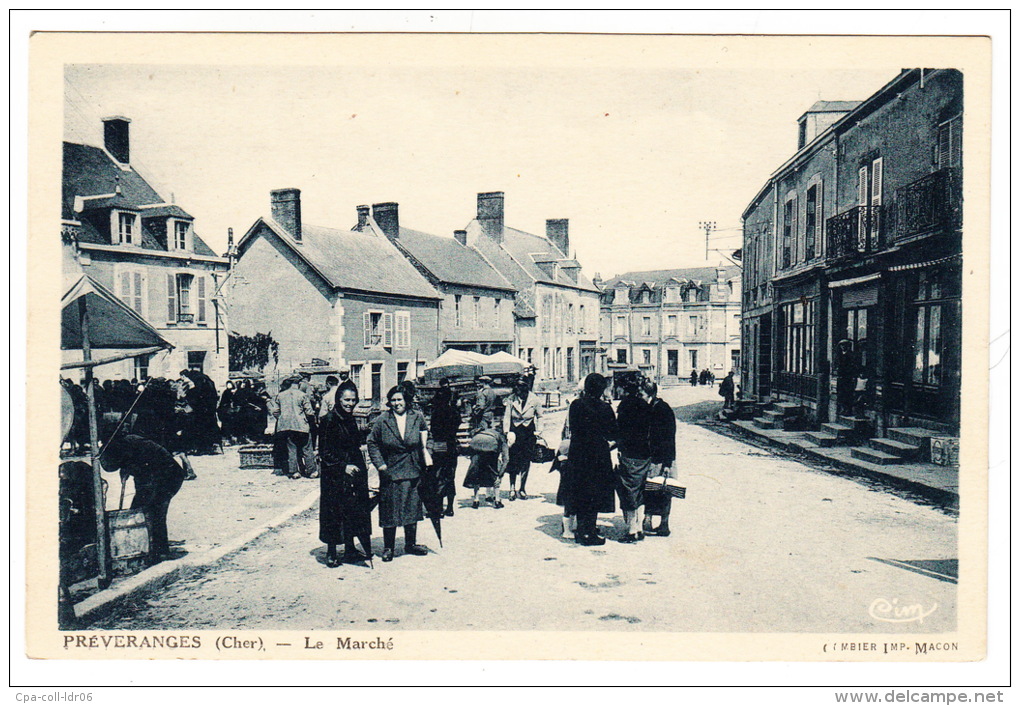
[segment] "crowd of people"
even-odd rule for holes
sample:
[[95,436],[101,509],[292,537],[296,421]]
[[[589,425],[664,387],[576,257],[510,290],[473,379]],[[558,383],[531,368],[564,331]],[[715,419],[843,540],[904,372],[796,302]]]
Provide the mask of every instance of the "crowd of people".
[[[359,400],[357,388],[347,380],[332,388],[335,403],[319,419],[318,459],[321,485],[319,538],[326,546],[326,564],[332,567],[371,560],[372,512],[376,504],[384,541],[382,561],[394,560],[397,530],[403,527],[404,555],[426,555],[429,549],[418,542],[417,524],[426,518],[453,517],[460,413],[450,385],[444,380],[432,400],[428,420],[417,405],[413,383],[403,383],[387,392],[387,409],[377,417],[366,435],[360,431],[354,413]],[[577,398],[570,404],[563,435],[552,469],[561,472],[556,501],[563,509],[563,537],[589,547],[606,544],[596,527],[597,515],[615,513],[618,497],[626,526],[621,543],[641,542],[646,535],[669,536],[670,496],[664,492],[647,493],[646,480],[662,476],[675,478],[675,417],[669,405],[659,397],[656,382],[642,378],[624,383],[619,407],[615,412],[607,393],[608,379],[596,372],[587,376]],[[483,499],[497,509],[505,508],[501,487],[504,476],[509,479],[509,500],[528,499],[526,485],[539,437],[537,427],[542,411],[529,376],[522,376],[503,400],[502,415],[491,379],[481,376],[469,415],[470,463],[462,485],[472,491],[471,508],[479,508]],[[287,389],[299,391],[280,404],[309,416],[297,379]],[[379,476],[378,495],[371,495],[363,443]]]
[[714,386],[716,378],[714,374],[707,367],[699,373],[696,369],[692,369],[689,380],[691,386],[703,385]]

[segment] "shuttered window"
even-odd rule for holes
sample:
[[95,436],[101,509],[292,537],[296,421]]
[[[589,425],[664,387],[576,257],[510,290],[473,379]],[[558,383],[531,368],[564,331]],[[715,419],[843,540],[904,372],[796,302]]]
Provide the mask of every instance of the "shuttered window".
[[393,346],[393,316],[390,312],[383,315],[383,346],[389,348]]
[[410,348],[410,313],[406,311],[399,311],[395,313],[396,333],[396,348],[405,349]]
[[141,271],[129,270],[124,270],[120,272],[119,281],[119,295],[123,302],[133,309],[138,314],[144,316],[144,297],[143,293],[144,285],[144,276]]
[[962,166],[962,118],[958,116],[939,126],[938,133],[938,151],[937,160],[939,169],[958,167]]
[[203,275],[196,277],[197,320],[198,322],[202,323],[206,322],[206,310],[207,306],[206,289],[206,279]]
[[167,301],[168,305],[167,314],[167,322],[176,323],[177,319],[177,284],[175,274],[166,274],[167,296]]

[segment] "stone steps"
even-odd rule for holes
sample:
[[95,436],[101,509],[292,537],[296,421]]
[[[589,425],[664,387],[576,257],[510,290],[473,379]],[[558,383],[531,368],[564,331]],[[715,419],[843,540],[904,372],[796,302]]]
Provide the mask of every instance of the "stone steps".
[[823,431],[809,431],[802,435],[805,440],[818,446],[827,448],[841,445],[841,439],[838,435]]
[[911,461],[920,457],[922,453],[922,448],[916,445],[911,444],[887,438],[874,438],[869,440],[868,444],[873,449],[888,454],[894,455],[905,461]]
[[855,447],[851,449],[851,457],[879,465],[889,465],[902,463],[903,459],[901,457],[871,448],[865,447]]
[[886,430],[886,436],[890,439],[922,448],[928,446],[932,437],[947,436],[935,431],[918,427],[893,427]]

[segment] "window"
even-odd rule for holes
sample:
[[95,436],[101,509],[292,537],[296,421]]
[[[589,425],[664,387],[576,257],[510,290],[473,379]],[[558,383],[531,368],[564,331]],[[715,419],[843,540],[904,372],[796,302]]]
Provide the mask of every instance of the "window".
[[652,359],[652,350],[647,348],[642,350],[643,358],[643,363],[646,365],[651,365]]
[[690,350],[689,353],[690,359],[690,363],[692,370],[697,370],[698,366],[698,350]]
[[542,330],[546,332],[551,331],[552,320],[554,316],[553,305],[553,299],[551,295],[546,294],[542,296],[541,303],[541,309],[539,313],[542,323]]
[[399,311],[395,313],[396,335],[395,347],[401,349],[406,349],[410,348],[410,312],[406,311]]
[[534,348],[528,348],[527,351],[527,356],[526,360],[533,365],[534,361]]
[[357,389],[360,397],[364,396],[365,391],[362,385],[362,378],[363,364],[351,364],[350,369],[350,378]]
[[801,375],[813,375],[816,371],[814,351],[814,342],[816,323],[817,300],[813,299],[783,305],[779,308],[780,322],[779,343],[782,348],[779,360],[783,371]]
[[579,304],[579,318],[578,333],[586,333],[586,309],[584,304]]
[[627,349],[623,348],[618,348],[616,351],[616,362],[619,364],[627,364]]
[[364,332],[364,347],[368,348],[380,346],[388,348],[393,347],[393,314],[376,311],[370,311],[363,314]]
[[134,379],[140,382],[149,379],[149,366],[152,356],[147,354],[135,357],[134,360]]
[[613,334],[618,337],[627,337],[627,317],[624,315],[618,315],[616,318],[616,329]]
[[792,198],[784,203],[783,231],[782,248],[782,258],[781,265],[784,269],[790,267],[792,263],[792,239],[795,234],[795,203]]
[[857,361],[863,369],[870,364],[867,343],[868,335],[868,309],[864,308],[846,309],[846,329],[844,338],[853,343],[853,349],[857,354]]
[[125,270],[120,272],[119,296],[125,303],[140,315],[144,316],[144,296],[143,292],[144,286],[144,274],[140,271],[131,271]]
[[667,350],[667,375],[672,376],[678,376],[679,372],[679,365],[678,350],[672,349]]
[[816,226],[819,221],[818,214],[819,201],[818,200],[818,186],[814,185],[807,190],[806,201],[805,226],[805,261],[815,258]]
[[542,373],[543,377],[547,379],[552,377],[551,370],[550,348],[546,347],[543,350],[543,362]]
[[396,367],[396,381],[398,385],[404,382],[407,378],[408,373],[409,363],[405,361],[401,362],[397,362]]
[[696,315],[691,315],[689,318],[689,335],[693,337],[699,332],[700,324],[699,319],[700,317]]
[[677,315],[667,315],[667,328],[666,332],[667,336],[677,336],[677,325],[678,319]]
[[193,279],[193,276],[189,274],[168,275],[173,280],[167,284],[174,289],[176,300],[176,316],[171,320],[180,323],[192,323],[194,320],[193,304],[191,295]]
[[801,120],[798,126],[798,150],[803,148],[806,144],[806,120]]
[[740,349],[731,349],[731,356],[730,369],[735,371],[740,369]]
[[936,160],[938,169],[942,169],[962,166],[962,118],[958,116],[939,126],[936,146],[937,156]]
[[574,317],[574,304],[570,302],[567,306],[567,332],[573,332],[576,326],[576,323]]
[[379,407],[382,400],[383,390],[382,391],[383,382],[382,378],[383,374],[383,363],[371,363],[371,399],[374,407]]
[[473,302],[474,302],[473,313],[473,327],[478,328],[481,324],[481,297],[474,297]]
[[576,378],[574,370],[575,365],[574,360],[574,350],[571,346],[566,349],[566,377],[568,382],[574,382]]
[[502,300],[497,297],[494,300],[493,312],[493,316],[492,327],[499,327],[501,324],[502,315],[501,317],[502,307],[501,309]]
[[117,227],[118,239],[121,244],[138,244],[139,240],[138,225],[138,218],[137,214],[121,212],[117,212]]
[[697,288],[693,286],[687,289],[686,294],[686,302],[693,303],[697,301],[698,296]]
[[179,250],[187,250],[187,239],[189,224],[185,221],[173,221],[174,225],[174,247]]
[[950,293],[950,287],[944,286],[944,279],[922,272],[918,276],[914,299],[916,303],[913,348],[913,366],[911,378],[915,383],[937,387],[943,383],[943,358],[944,354],[943,313],[945,302],[937,302],[933,300],[945,299]]
[[455,323],[455,327],[459,328],[462,327],[462,311],[461,307],[462,295],[454,295],[454,305]]
[[205,373],[204,366],[206,355],[206,351],[187,351],[187,364],[189,370],[194,370]]
[[866,252],[876,247],[879,242],[880,228],[880,214],[882,202],[883,182],[883,161],[881,157],[859,166],[858,177],[858,249],[862,252]]
[[555,350],[553,377],[556,378],[562,377],[563,371],[563,355],[562,348],[557,347]]
[[651,336],[651,317],[645,315],[642,319],[642,336],[647,337]]

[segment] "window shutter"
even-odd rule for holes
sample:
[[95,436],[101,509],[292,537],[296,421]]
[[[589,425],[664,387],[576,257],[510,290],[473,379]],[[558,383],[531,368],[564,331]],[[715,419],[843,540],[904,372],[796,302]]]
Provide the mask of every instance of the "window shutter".
[[120,290],[119,295],[123,302],[129,306],[133,306],[131,294],[131,281],[132,273],[124,270],[120,275]]
[[368,349],[371,345],[372,337],[371,314],[368,312],[363,313],[364,347]]
[[167,290],[168,313],[167,322],[176,322],[177,316],[176,285],[176,278],[174,274],[166,274]]
[[383,313],[383,347],[393,347],[393,315],[390,313]]
[[142,273],[137,271],[133,273],[134,286],[133,297],[133,307],[138,314],[144,316],[142,301],[143,301],[142,288],[143,290],[142,281],[143,283]]
[[409,312],[398,312],[396,315],[396,346],[399,348],[408,348],[410,345],[410,337],[409,333],[410,323],[410,317]]
[[858,205],[863,206],[868,204],[868,166],[863,166],[859,168],[858,183]]
[[197,321],[202,322],[206,321],[206,277],[201,275],[196,278],[197,282]]
[[948,166],[955,167],[962,167],[962,118],[958,117],[950,122],[951,129],[950,140],[950,158]]
[[873,161],[872,170],[872,180],[871,205],[881,205],[882,201],[882,186],[883,162],[881,157]]

